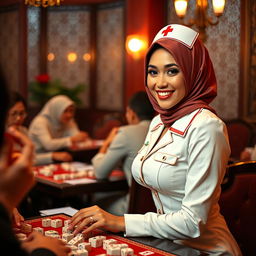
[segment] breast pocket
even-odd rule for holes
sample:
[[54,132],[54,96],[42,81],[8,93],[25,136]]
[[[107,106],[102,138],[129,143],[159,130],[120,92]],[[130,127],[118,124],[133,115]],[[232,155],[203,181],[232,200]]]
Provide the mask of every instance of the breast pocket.
[[174,155],[169,154],[162,152],[157,152],[154,157],[155,162],[156,161],[170,165],[175,165],[178,159],[178,157]]

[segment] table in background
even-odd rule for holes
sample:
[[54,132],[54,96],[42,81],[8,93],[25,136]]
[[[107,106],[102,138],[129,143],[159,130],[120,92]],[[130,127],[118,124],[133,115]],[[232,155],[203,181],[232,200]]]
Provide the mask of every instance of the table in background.
[[114,170],[108,179],[86,179],[89,181],[87,183],[78,183],[85,178],[77,179],[73,179],[78,184],[71,184],[64,180],[59,181],[55,181],[52,177],[43,177],[43,175],[36,175],[35,177],[36,181],[35,185],[29,193],[27,198],[23,203],[21,209],[25,217],[29,217],[33,216],[38,215],[39,211],[45,209],[67,206],[69,205],[75,208],[83,208],[91,205],[91,194],[98,192],[108,192],[121,191],[128,192],[128,185],[125,177],[123,173],[119,170]]
[[95,182],[82,184],[74,184],[76,185],[65,183],[66,182],[61,183],[57,183],[40,177],[36,177],[37,182],[34,188],[41,192],[46,193],[50,195],[55,196],[59,198],[64,198],[70,196],[72,196],[83,193],[83,194],[87,193],[88,194],[96,192],[118,191],[121,190],[128,190],[128,185],[126,180],[124,176],[111,176],[107,179],[97,180]]
[[98,140],[92,139],[80,144],[79,143],[79,147],[71,149],[65,150],[68,152],[72,155],[74,161],[77,161],[90,163],[92,158],[97,154],[99,149],[102,145],[103,144],[103,140]]

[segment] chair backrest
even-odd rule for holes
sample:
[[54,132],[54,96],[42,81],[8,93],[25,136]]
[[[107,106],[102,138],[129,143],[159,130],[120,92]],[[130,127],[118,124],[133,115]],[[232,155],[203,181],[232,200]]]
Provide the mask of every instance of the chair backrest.
[[252,146],[254,138],[254,126],[244,120],[240,119],[234,119],[225,122],[227,127],[229,138],[230,145],[231,149],[231,158],[237,159],[241,158],[240,157],[241,152],[246,148],[244,147]]
[[256,184],[256,161],[251,161],[247,162],[241,162],[234,164],[228,166],[227,172],[227,176],[228,180],[223,186],[222,191],[219,202],[220,206],[220,210],[224,217],[231,232],[235,238],[239,245],[243,253],[243,255],[252,256],[256,255]]
[[121,115],[117,113],[112,113],[114,114],[108,114],[102,117],[104,118],[101,119],[97,121],[95,128],[94,126],[93,138],[101,140],[104,139],[106,139],[109,134],[114,127],[119,127],[124,124],[124,122]]
[[154,203],[153,200],[151,192],[148,188],[144,187],[139,184],[132,178],[132,180],[129,195],[129,202],[128,213],[139,214],[143,214],[147,212],[156,212],[156,208]]

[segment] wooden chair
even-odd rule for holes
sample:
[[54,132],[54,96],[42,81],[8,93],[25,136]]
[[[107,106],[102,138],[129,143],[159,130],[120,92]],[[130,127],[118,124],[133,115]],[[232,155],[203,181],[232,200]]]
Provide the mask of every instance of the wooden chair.
[[144,187],[139,184],[132,178],[131,187],[130,186],[129,196],[130,196],[129,200],[129,204],[128,213],[139,214],[143,214],[147,212],[156,212],[156,210],[151,193],[151,191],[145,187]]
[[240,159],[240,156],[241,152],[245,149],[245,147],[253,146],[254,140],[254,126],[244,120],[240,119],[234,119],[225,122],[227,127],[229,138],[230,145],[231,149],[231,158],[236,159]]
[[219,200],[220,208],[221,212],[225,218],[231,232],[235,238],[239,245],[244,255],[249,256],[256,256],[256,236],[255,232],[256,228],[256,161],[250,161],[248,162],[241,162],[233,164],[228,166],[227,173],[227,182],[223,186],[223,190]]
[[123,125],[124,123],[123,119],[122,121],[122,116],[117,113],[115,114],[110,114],[106,115],[100,120],[99,120],[94,129],[93,136],[93,138],[101,140],[106,139],[109,134],[114,127],[119,127]]

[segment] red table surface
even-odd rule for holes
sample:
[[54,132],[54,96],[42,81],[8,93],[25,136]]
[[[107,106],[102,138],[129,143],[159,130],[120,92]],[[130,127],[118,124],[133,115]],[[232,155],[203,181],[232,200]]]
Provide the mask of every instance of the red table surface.
[[[162,251],[158,249],[133,241],[123,237],[111,234],[106,233],[103,231],[99,230],[95,230],[84,240],[88,242],[88,238],[91,237],[99,235],[104,235],[108,239],[115,239],[120,243],[124,243],[128,244],[128,247],[132,248],[134,251],[134,255],[140,255],[145,256],[147,254],[143,254],[147,251],[152,252],[153,253],[148,255],[160,256],[167,255],[171,256],[175,256],[176,255],[166,252]],[[45,227],[43,228],[42,225],[42,220],[46,218],[57,219],[62,219],[62,221],[70,219],[70,217],[63,214],[59,214],[57,215],[49,216],[27,220],[24,222],[32,225],[32,228],[39,227],[41,227],[45,230],[44,231],[50,230],[54,230],[58,231],[59,234],[62,235],[62,227],[57,228],[51,227]],[[92,248],[90,252],[89,253],[90,256],[96,256],[100,254],[106,254],[106,250],[105,250],[101,247],[97,248]],[[14,227],[15,232],[18,233],[23,233],[16,227]]]
[[[36,174],[36,177],[39,177],[46,180],[59,184],[65,183],[65,180],[54,180],[53,175],[59,174],[63,174],[67,173],[68,174],[75,173],[74,171],[64,170],[61,166],[60,164],[54,164],[57,168],[58,169],[54,171],[52,176],[45,176],[39,173],[39,169],[43,167],[44,166],[40,166],[34,167],[34,170]],[[110,175],[112,177],[120,177],[124,176],[124,175],[123,171],[119,170],[113,170]],[[96,180],[96,178],[95,177],[91,177],[85,176],[81,178],[75,178],[77,179],[81,179],[86,178]]]

